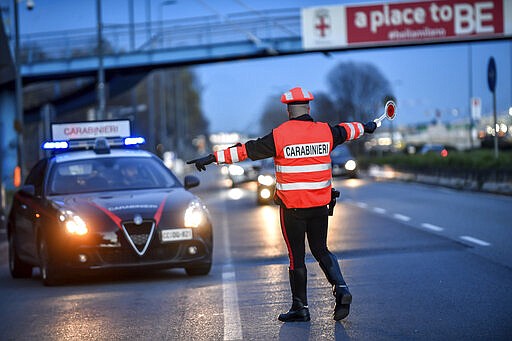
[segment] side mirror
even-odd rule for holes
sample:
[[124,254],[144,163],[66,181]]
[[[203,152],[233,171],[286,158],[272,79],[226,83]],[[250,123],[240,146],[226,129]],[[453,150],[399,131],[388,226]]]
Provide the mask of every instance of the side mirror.
[[200,184],[200,180],[196,177],[191,175],[187,175],[184,179],[184,185],[185,189],[189,189],[195,187],[196,187]]
[[24,185],[20,187],[19,191],[24,193],[25,194],[31,195],[34,196],[35,194],[35,186],[30,184],[26,185]]

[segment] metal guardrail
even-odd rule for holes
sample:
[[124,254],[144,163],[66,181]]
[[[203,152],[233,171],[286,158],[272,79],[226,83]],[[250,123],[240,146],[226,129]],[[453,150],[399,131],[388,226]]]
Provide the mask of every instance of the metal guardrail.
[[454,169],[450,168],[443,169],[434,167],[430,168],[425,168],[404,167],[389,165],[385,166],[377,165],[370,165],[367,172],[368,175],[375,178],[390,179],[395,179],[410,182],[412,181],[463,190],[467,190],[494,193],[508,195],[512,195],[512,174],[507,169],[487,170],[478,170],[463,168]]
[[[118,55],[141,52],[149,52],[157,50],[217,45],[243,41],[249,41],[258,46],[271,47],[272,41],[282,38],[300,37],[300,8],[237,13],[224,16],[207,16],[175,20],[168,20],[131,24],[103,24],[104,55]],[[28,34],[21,36],[21,52],[22,63],[28,65],[40,62],[97,56],[97,34],[96,27],[91,28]]]

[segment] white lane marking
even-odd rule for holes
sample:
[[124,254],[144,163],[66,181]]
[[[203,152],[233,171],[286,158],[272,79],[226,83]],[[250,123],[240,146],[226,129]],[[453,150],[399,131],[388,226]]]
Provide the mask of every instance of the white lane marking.
[[226,204],[223,205],[222,224],[222,229],[226,263],[222,269],[223,306],[224,324],[224,340],[239,340],[243,339],[242,332],[239,308],[237,288],[235,270],[232,263],[229,236]]
[[224,328],[224,340],[243,340],[242,334],[238,299],[237,286],[235,273],[233,267],[230,265],[224,265],[222,274],[223,300]]
[[397,214],[393,214],[393,217],[398,220],[400,220],[406,222],[410,220],[411,218],[407,216],[401,214],[395,213]]
[[491,244],[485,241],[469,236],[460,236],[461,239],[474,243],[478,245],[485,246],[490,246]]
[[[459,238],[466,241],[482,246],[490,246],[491,243],[469,236],[460,236]],[[439,226],[428,223],[422,223],[420,227],[434,231],[439,232],[444,230],[444,228]],[[395,219],[407,222],[412,219],[408,216],[397,213],[393,214],[393,216]],[[351,202],[351,200],[346,200],[346,201],[355,205],[361,208],[368,208],[368,204],[363,202]],[[381,214],[385,214],[387,212],[386,209],[378,207],[374,207],[372,210],[377,213]]]
[[367,208],[368,206],[369,205],[363,202],[355,202],[355,205],[361,208]]
[[445,187],[441,187],[436,189],[439,190],[437,191],[444,193],[453,194],[455,191],[452,189],[450,189]]
[[431,224],[427,223],[423,223],[420,225],[424,228],[439,232],[444,230],[444,228]]

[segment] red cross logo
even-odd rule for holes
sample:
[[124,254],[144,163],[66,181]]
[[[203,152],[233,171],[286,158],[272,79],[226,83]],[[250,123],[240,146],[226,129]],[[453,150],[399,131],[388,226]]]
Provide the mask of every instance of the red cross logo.
[[323,38],[330,34],[331,28],[330,22],[331,22],[328,11],[324,10],[323,10],[316,12],[315,28],[318,35]]

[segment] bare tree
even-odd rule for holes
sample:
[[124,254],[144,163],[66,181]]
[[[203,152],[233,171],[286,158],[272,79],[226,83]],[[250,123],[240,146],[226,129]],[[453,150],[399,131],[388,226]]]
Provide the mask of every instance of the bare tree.
[[201,99],[200,95],[201,87],[196,75],[192,69],[188,68],[180,68],[183,91],[183,100],[185,101],[186,113],[188,121],[186,128],[186,143],[190,145],[192,141],[192,139],[199,135],[207,135],[209,130],[209,121],[204,115],[201,106]]
[[320,92],[314,94],[314,99],[311,103],[311,114],[315,120],[325,122],[332,124],[336,124],[340,122],[338,113],[333,102],[329,96],[325,93]]
[[339,121],[349,121],[356,120],[365,122],[375,118],[376,113],[380,113],[385,97],[392,94],[390,83],[382,74],[377,67],[369,63],[343,62],[335,67],[328,75],[328,80],[331,90],[335,107],[337,109]]

